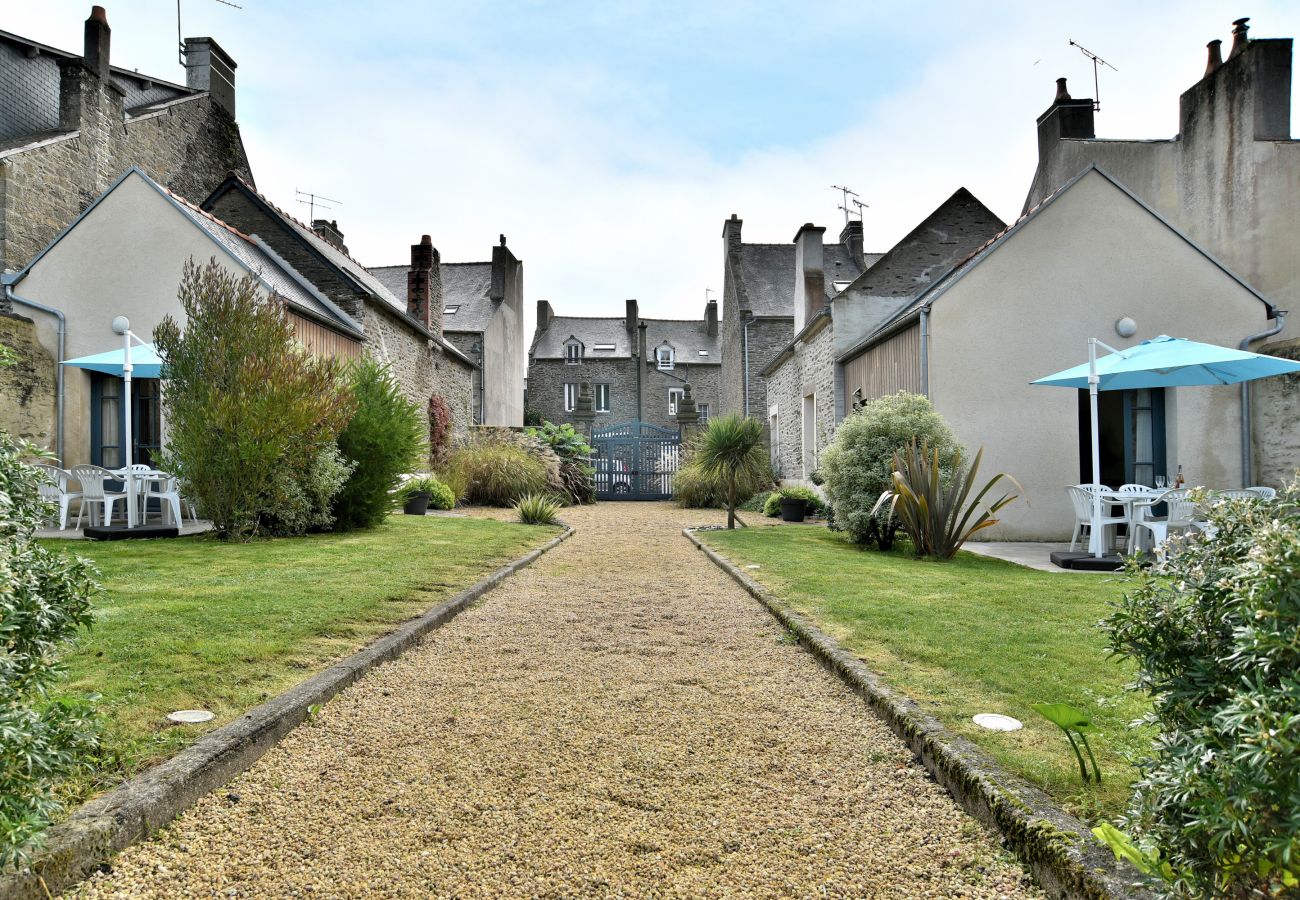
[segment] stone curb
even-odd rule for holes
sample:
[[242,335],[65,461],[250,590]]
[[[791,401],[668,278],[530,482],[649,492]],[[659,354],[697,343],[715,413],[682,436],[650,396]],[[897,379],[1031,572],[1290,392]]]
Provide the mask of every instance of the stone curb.
[[511,562],[459,594],[433,608],[343,660],[205,736],[175,756],[80,807],[68,820],[47,830],[44,843],[24,870],[0,874],[0,900],[45,899],[74,885],[117,852],[148,837],[209,793],[246,770],[310,715],[310,709],[329,700],[376,666],[394,659],[505,580],[571,536],[575,530],[566,524],[564,532],[540,547]]
[[863,663],[791,607],[700,540],[689,528],[682,533],[755,599],[759,601],[827,667],[851,687],[913,751],[937,780],[969,814],[1001,835],[1006,845],[1018,855],[1044,890],[1053,897],[1093,900],[1151,900],[1155,895],[1142,885],[1142,876],[1134,868],[1120,864],[1109,850],[1095,840],[1082,822],[1059,808],[1044,792],[1004,769],[972,742],[952,732],[912,700],[883,681]]

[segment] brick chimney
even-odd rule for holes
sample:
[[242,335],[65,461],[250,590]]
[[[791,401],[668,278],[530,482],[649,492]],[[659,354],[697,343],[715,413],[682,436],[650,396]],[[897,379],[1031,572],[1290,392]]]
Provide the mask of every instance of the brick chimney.
[[1040,161],[1046,158],[1051,144],[1061,139],[1090,139],[1095,137],[1094,112],[1094,101],[1090,99],[1073,99],[1068,91],[1066,77],[1056,79],[1057,90],[1052,105],[1037,120]]
[[845,247],[851,257],[860,268],[865,269],[863,221],[859,220],[850,220],[845,225],[839,236],[840,244]]
[[730,254],[739,254],[741,249],[741,231],[743,222],[734,212],[728,220],[724,221],[723,235],[724,239],[724,252]]
[[718,332],[718,305],[716,299],[710,299],[706,304],[705,314],[704,317],[708,336],[717,336]]
[[813,316],[822,309],[826,302],[823,237],[826,229],[806,222],[799,230],[794,238],[795,250],[795,283],[792,301],[794,320],[794,330],[796,335]]
[[60,74],[59,101],[60,128],[83,131],[95,146],[107,146],[122,123],[124,92],[112,81],[110,56],[111,32],[103,6],[94,6],[84,26],[83,58],[77,59],[60,59],[58,63]]
[[184,39],[184,50],[187,85],[194,89],[209,92],[213,103],[228,112],[233,119],[236,113],[235,74],[236,63],[211,37],[193,37]]
[[553,309],[548,300],[538,300],[537,305],[537,331],[543,331],[548,330],[554,317]]
[[627,299],[625,305],[625,328],[631,341],[639,322],[639,308],[637,299]]
[[440,257],[438,251],[433,247],[430,235],[423,235],[419,244],[411,245],[411,263],[407,278],[407,313],[433,334],[440,337],[442,333],[442,295],[439,269]]
[[344,242],[344,237],[339,228],[336,220],[316,219],[312,221],[311,228],[314,233],[327,243],[344,253],[349,253]]
[[1221,41],[1210,41],[1206,71],[1201,80],[1180,96],[1180,138],[1190,143],[1201,142],[1217,156],[1230,164],[1233,159],[1250,159],[1249,143],[1253,141],[1289,140],[1292,72],[1292,39],[1248,39],[1248,18],[1233,21],[1233,43],[1226,60],[1221,61]]

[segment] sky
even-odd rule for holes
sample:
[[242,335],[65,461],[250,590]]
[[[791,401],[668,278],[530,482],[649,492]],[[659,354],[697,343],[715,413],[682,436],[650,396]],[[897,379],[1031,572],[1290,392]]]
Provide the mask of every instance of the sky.
[[[867,251],[885,251],[958,187],[965,186],[1008,222],[1019,215],[1036,163],[1035,118],[1051,104],[1057,76],[1066,76],[1073,97],[1093,97],[1093,69],[1071,38],[1114,65],[1101,71],[1098,137],[1169,138],[1177,132],[1178,96],[1204,73],[1206,41],[1219,37],[1228,51],[1232,19],[1250,14],[1253,38],[1300,35],[1300,4],[1290,0],[1063,4],[1034,2],[810,3],[680,2],[399,2],[395,0],[239,0],[240,9],[215,0],[181,0],[182,32],[214,37],[237,62],[238,121],[259,190],[306,220],[296,189],[340,200],[323,215],[337,220],[352,255],[367,266],[406,263],[410,245],[428,232],[446,262],[487,260],[500,233],[523,262],[528,333],[537,299],[547,299],[559,315],[621,315],[625,298],[638,298],[644,316],[700,318],[707,291],[722,294],[722,221],[738,213],[746,242],[789,242],[804,221],[826,226],[831,239],[845,222],[835,185],[847,185],[861,195]],[[176,54],[176,6],[173,0],[108,0],[113,64],[183,82]],[[90,4],[81,0],[0,0],[0,28],[64,49],[79,50]]]

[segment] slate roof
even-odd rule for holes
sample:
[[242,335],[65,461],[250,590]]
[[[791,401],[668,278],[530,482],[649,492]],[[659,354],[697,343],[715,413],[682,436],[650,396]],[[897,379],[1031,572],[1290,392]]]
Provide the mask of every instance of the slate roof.
[[719,335],[709,335],[705,320],[683,320],[643,319],[647,326],[647,353],[653,355],[656,348],[666,342],[673,346],[677,364],[701,365],[721,363],[721,345]]
[[[444,306],[459,306],[455,314],[443,314],[443,332],[482,332],[486,330],[499,305],[491,300],[492,262],[468,262],[464,263],[440,263],[440,270]],[[408,265],[373,267],[369,270],[397,297],[406,297]]]
[[[585,345],[586,354],[589,359],[628,358],[632,355],[632,344],[626,329],[626,321],[624,317],[615,318],[555,316],[547,329],[536,333],[530,356],[540,359],[564,359],[564,343],[573,335]],[[594,344],[614,344],[614,351],[594,351]]]
[[[755,316],[776,316],[793,318],[793,305],[795,270],[795,246],[793,242],[781,244],[741,243],[740,279],[751,310]],[[863,271],[841,243],[824,244],[824,267],[826,294],[829,299],[837,294],[833,283],[855,280]],[[868,268],[883,255],[869,252],[863,256]]]

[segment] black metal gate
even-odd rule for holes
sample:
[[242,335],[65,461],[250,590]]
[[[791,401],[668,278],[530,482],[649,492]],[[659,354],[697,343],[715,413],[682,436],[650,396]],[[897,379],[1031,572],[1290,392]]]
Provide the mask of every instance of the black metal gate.
[[673,480],[680,461],[680,432],[650,424],[634,421],[593,431],[591,443],[595,470],[596,495],[598,499],[641,500],[659,500],[672,498]]

